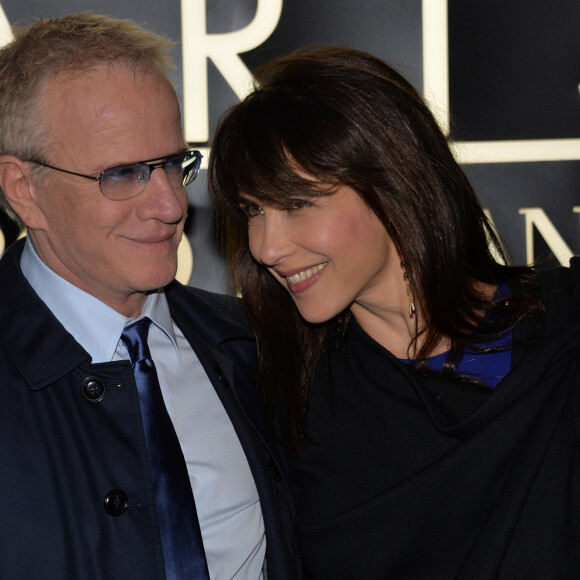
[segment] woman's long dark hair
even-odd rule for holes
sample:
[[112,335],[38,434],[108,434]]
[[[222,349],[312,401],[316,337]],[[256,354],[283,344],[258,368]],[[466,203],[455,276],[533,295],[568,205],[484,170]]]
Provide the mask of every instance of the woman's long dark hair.
[[[209,188],[216,207],[234,292],[241,294],[258,339],[261,383],[268,409],[281,427],[282,438],[296,450],[305,434],[303,424],[315,369],[323,350],[333,348],[346,329],[351,314],[348,309],[326,323],[314,325],[303,321],[288,292],[249,254],[247,218],[240,208],[240,193],[245,193],[277,207],[289,207],[289,200],[306,195],[332,195],[296,173],[296,167],[325,185],[348,185],[358,193],[379,218],[404,257],[413,294],[424,324],[409,348],[415,361],[424,360],[444,337],[457,349],[476,347],[481,338],[480,316],[491,308],[490,301],[477,290],[482,284],[495,286],[515,277],[534,277],[529,268],[507,266],[503,249],[467,178],[455,160],[436,121],[415,89],[396,70],[369,54],[344,48],[319,48],[298,52],[272,61],[255,71],[256,84],[251,95],[224,115],[215,134],[209,166]],[[539,306],[528,293],[511,296],[507,309],[504,300],[501,321],[488,329],[488,337],[511,328],[523,315]]]

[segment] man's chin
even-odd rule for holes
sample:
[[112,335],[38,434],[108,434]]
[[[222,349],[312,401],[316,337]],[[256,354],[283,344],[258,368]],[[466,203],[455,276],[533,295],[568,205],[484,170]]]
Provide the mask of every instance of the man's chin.
[[145,280],[143,282],[140,286],[145,293],[149,293],[154,292],[166,286],[174,280],[176,275],[177,268],[176,268],[164,273],[157,276],[152,276]]

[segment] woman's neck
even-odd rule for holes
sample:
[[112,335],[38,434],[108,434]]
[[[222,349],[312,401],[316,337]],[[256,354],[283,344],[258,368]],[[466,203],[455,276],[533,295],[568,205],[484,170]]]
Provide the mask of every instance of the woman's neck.
[[[418,305],[414,315],[410,317],[407,295],[401,293],[389,303],[385,301],[377,302],[368,302],[358,301],[352,304],[350,310],[360,327],[373,339],[398,358],[415,358],[415,354],[422,348],[422,332],[423,316]],[[444,336],[426,356],[435,356],[451,349],[451,341]],[[496,290],[495,286],[481,283],[477,283],[477,290],[485,300],[492,300]],[[414,339],[418,334],[418,338],[415,342]],[[485,314],[481,311],[481,317]]]

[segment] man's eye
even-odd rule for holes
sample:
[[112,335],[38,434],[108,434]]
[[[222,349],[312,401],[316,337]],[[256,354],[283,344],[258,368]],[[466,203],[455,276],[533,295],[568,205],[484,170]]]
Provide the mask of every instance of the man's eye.
[[149,170],[147,166],[140,164],[131,164],[129,165],[123,165],[105,170],[102,175],[102,179],[108,181],[117,183],[120,182],[127,182],[135,180],[142,182],[147,182]]
[[260,205],[252,202],[247,202],[249,203],[239,204],[242,210],[248,218],[255,217],[259,215],[263,214],[263,210]]

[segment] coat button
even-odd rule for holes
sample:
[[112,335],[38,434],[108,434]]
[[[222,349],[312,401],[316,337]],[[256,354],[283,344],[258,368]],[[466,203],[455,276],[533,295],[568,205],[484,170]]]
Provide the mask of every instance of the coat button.
[[103,400],[106,394],[106,386],[100,378],[96,377],[88,377],[83,381],[81,389],[83,395],[88,401],[93,402],[98,402]]
[[214,372],[216,377],[224,386],[229,387],[229,385],[220,368],[216,366],[215,368],[214,366]]
[[116,517],[122,515],[126,510],[128,506],[128,498],[124,491],[117,489],[113,489],[107,493],[104,499],[104,507],[106,512],[110,515]]

